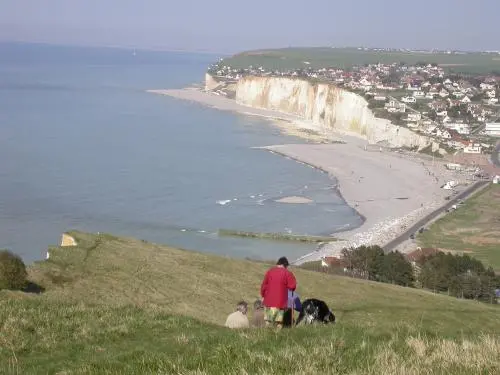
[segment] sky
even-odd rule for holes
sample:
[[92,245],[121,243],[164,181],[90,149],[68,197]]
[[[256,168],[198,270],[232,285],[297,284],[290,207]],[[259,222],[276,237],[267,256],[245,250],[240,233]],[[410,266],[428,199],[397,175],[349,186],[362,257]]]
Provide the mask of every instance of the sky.
[[198,51],[229,53],[252,49],[298,46],[354,46],[433,49],[500,50],[499,26],[500,22],[500,0],[341,0],[156,0],[0,0],[0,41],[17,41],[96,46],[114,46],[150,49]]

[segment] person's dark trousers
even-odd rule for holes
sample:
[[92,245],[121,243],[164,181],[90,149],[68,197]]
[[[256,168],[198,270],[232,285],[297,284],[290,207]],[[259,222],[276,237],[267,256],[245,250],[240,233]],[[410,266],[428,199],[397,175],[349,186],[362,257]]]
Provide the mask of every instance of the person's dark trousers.
[[283,326],[289,328],[290,326],[291,328],[293,324],[292,317],[292,309],[288,309],[284,311]]

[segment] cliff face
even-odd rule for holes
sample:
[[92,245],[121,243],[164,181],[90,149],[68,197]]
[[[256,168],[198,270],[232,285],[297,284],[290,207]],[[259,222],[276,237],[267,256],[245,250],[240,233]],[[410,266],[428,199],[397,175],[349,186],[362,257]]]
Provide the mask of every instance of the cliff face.
[[213,76],[212,76],[208,73],[206,73],[205,76],[205,90],[209,91],[210,90],[214,90],[221,85],[220,84]]
[[431,140],[427,137],[417,134],[406,128],[394,125],[385,119],[376,118],[368,107],[367,100],[356,94],[325,83],[314,84],[305,80],[289,78],[273,77],[246,77],[239,80],[236,90],[236,99],[238,103],[249,106],[275,110],[296,115],[315,124],[317,131],[326,134],[336,131],[363,137],[372,143],[385,141],[395,147],[411,147],[416,146],[422,148],[430,144]]

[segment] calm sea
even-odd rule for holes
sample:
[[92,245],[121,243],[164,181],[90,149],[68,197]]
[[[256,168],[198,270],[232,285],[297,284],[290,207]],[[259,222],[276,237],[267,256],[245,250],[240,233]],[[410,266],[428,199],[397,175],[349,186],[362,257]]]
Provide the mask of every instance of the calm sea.
[[[126,50],[17,44],[0,44],[0,248],[9,248],[30,262],[44,257],[47,246],[58,243],[61,233],[70,229],[105,232],[136,237],[179,247],[238,257],[270,259],[283,255],[295,258],[314,249],[314,245],[219,237],[216,231],[221,228],[254,231],[287,232],[298,234],[327,234],[346,225],[357,226],[362,220],[331,188],[336,183],[320,172],[287,159],[251,147],[304,141],[284,135],[267,121],[215,110],[192,103],[146,93],[145,89],[182,87],[201,80],[207,67],[217,56],[199,54],[133,51]],[[315,204],[297,205],[278,204],[273,200],[288,195],[304,195],[314,199]]]

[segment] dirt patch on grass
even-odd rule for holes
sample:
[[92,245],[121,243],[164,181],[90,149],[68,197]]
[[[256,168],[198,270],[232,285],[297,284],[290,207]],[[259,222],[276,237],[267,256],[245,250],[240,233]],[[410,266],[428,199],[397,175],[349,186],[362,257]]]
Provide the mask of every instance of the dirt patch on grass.
[[468,228],[456,228],[452,230],[447,230],[442,232],[448,235],[458,234],[463,233],[475,233],[480,232],[484,229],[478,227],[474,228],[466,227]]
[[486,237],[498,237],[500,241],[500,231],[486,231],[485,233],[484,231],[482,235]]
[[483,236],[470,236],[472,237],[467,237],[463,238],[463,241],[474,245],[485,245],[500,244],[500,239],[498,238],[494,238]]
[[462,253],[472,254],[473,252],[473,250],[469,248],[465,249],[457,250],[443,248],[439,248],[437,249],[445,253],[456,254],[464,254]]

